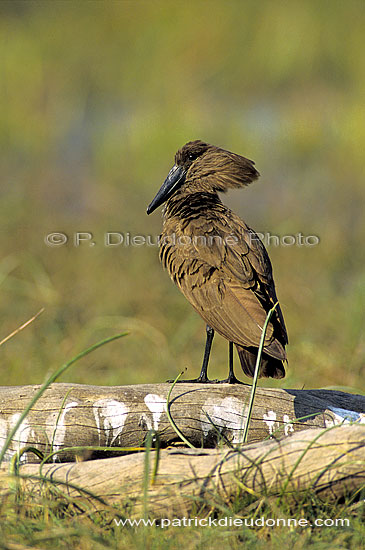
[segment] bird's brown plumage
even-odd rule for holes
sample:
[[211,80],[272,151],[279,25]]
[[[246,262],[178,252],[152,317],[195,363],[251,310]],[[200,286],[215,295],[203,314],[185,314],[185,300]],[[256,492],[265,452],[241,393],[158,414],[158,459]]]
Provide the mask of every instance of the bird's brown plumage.
[[[174,167],[170,172],[177,182],[168,196],[163,215],[163,229],[160,242],[160,258],[173,280],[207,324],[237,347],[242,367],[246,375],[253,376],[257,350],[267,313],[277,301],[270,260],[263,244],[254,231],[221,202],[217,193],[247,185],[259,176],[253,162],[241,156],[197,140],[186,144],[176,154]],[[268,327],[264,343],[264,351],[260,375],[280,378],[285,375],[283,363],[286,359],[285,346],[288,340],[283,318],[279,305]]]

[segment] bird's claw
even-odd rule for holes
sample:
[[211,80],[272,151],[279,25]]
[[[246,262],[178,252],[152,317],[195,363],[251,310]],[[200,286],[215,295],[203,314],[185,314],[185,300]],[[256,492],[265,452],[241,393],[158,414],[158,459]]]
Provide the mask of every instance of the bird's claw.
[[229,376],[229,377],[223,380],[218,381],[215,383],[221,384],[225,384],[223,383],[230,384],[239,384],[244,385],[244,382],[242,382],[239,380],[233,375],[234,376]]

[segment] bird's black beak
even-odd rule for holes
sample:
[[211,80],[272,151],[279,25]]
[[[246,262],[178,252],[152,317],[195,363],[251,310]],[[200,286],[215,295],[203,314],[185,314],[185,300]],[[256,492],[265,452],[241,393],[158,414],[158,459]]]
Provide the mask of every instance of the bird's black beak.
[[158,207],[171,197],[176,190],[183,184],[185,180],[186,170],[182,167],[175,164],[170,171],[168,175],[163,184],[150,204],[147,209],[147,214],[151,213]]

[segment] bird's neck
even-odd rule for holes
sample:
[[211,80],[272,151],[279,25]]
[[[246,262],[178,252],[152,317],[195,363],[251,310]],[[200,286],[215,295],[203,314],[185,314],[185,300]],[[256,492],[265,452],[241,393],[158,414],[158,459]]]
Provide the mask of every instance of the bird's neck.
[[167,201],[163,213],[165,219],[170,218],[175,216],[185,218],[205,212],[208,210],[219,210],[224,206],[216,192],[177,192]]

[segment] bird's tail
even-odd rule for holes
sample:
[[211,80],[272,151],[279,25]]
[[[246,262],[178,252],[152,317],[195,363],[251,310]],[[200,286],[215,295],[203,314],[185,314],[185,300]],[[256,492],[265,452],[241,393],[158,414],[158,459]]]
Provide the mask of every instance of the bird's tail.
[[[270,377],[279,379],[285,377],[285,369],[282,361],[263,353],[262,356],[259,377]],[[256,363],[257,353],[258,349],[252,347],[252,351],[246,348],[236,345],[243,372],[249,377],[253,378]]]

